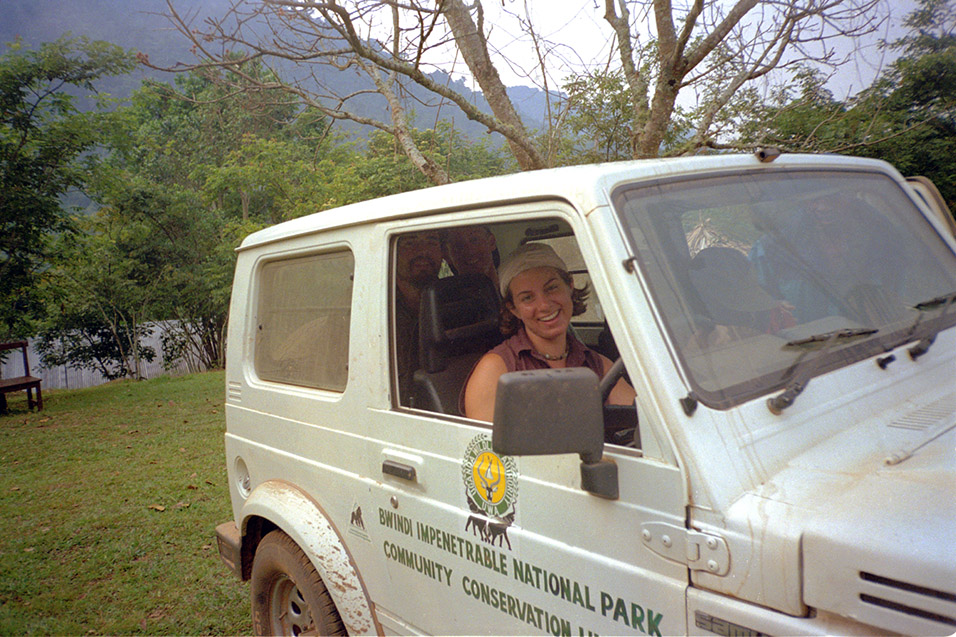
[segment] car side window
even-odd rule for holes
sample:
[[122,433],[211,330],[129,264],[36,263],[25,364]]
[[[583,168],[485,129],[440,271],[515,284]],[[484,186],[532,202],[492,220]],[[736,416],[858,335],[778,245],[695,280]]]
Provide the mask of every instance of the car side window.
[[340,392],[344,391],[348,378],[348,353],[354,261],[351,251],[341,251],[272,261],[263,265],[260,271],[260,292],[257,309],[257,326],[255,344],[255,371],[261,379],[294,385]]
[[474,363],[502,339],[498,327],[499,295],[495,284],[497,259],[495,235],[489,227],[480,224],[399,234],[393,241],[393,286],[392,290],[393,348],[400,405],[459,416],[459,393]]
[[[576,288],[582,294],[569,327],[572,335],[586,347],[612,360],[619,356],[579,248],[569,226],[559,219],[545,218],[514,222],[458,226],[396,234],[392,240],[392,348],[399,405],[454,416],[464,415],[462,392],[477,361],[515,331],[503,317],[499,275],[500,267],[517,250],[530,243],[546,243],[567,267]],[[629,445],[635,436],[633,407],[629,410],[606,410],[608,442]],[[630,430],[625,437],[615,435],[622,429]]]

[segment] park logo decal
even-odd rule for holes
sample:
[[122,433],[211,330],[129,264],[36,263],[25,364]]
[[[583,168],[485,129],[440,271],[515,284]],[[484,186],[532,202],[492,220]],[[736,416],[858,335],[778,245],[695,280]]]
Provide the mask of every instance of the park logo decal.
[[507,528],[514,522],[517,503],[517,466],[514,458],[507,456],[500,456],[493,451],[491,439],[486,435],[479,435],[472,439],[465,451],[462,466],[462,475],[467,503],[472,514],[467,521],[465,531],[470,530],[484,541],[494,545],[512,547],[507,535]]

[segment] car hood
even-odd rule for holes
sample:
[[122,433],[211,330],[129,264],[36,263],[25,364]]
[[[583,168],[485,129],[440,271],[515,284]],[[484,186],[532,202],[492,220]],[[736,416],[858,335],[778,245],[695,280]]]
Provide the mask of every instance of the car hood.
[[956,629],[956,393],[888,423],[859,425],[794,459],[786,470],[773,481],[779,486],[801,484],[799,491],[778,489],[775,496],[805,513],[802,535],[803,599],[808,606],[854,619],[879,629],[909,634],[952,634]]

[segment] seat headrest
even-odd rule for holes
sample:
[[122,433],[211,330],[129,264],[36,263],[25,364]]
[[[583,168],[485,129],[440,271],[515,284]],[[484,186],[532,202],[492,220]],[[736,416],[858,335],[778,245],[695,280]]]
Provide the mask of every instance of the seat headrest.
[[499,319],[500,297],[492,281],[481,274],[465,274],[440,279],[430,283],[423,289],[419,314],[420,324],[420,346],[421,366],[430,372],[441,371],[447,364],[447,358],[451,356],[486,350],[501,340],[501,335],[498,329]]
[[779,304],[760,285],[752,265],[743,253],[733,248],[725,247],[709,247],[700,251],[693,259],[690,266],[690,278],[713,320],[719,324],[734,325],[746,325],[752,322],[747,316],[751,313],[773,310]]

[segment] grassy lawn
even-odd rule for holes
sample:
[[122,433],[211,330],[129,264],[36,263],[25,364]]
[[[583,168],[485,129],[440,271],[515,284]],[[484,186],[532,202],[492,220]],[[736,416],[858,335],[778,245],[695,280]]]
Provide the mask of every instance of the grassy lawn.
[[231,518],[223,449],[223,372],[213,372],[176,378],[117,382],[89,389],[44,391],[44,411],[27,412],[25,393],[8,394],[10,413],[0,417],[0,634],[161,634],[194,635],[248,634],[251,629],[247,584],[239,582],[220,562],[214,535],[214,525]]

